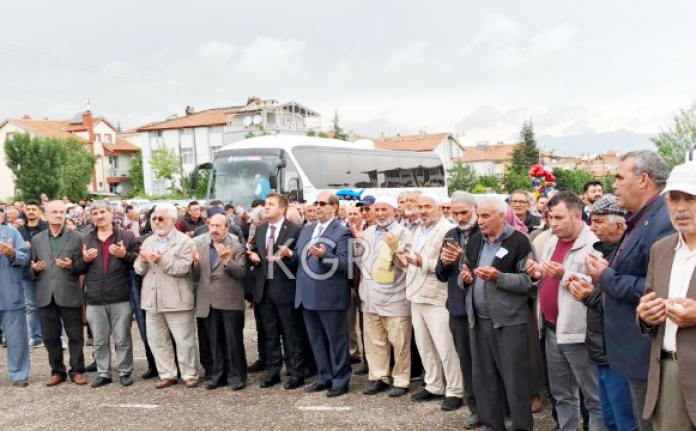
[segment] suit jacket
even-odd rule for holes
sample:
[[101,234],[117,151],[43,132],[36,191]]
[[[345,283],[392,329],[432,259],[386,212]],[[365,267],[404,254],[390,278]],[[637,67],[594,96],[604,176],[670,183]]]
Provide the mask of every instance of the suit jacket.
[[84,294],[79,282],[79,272],[75,266],[70,269],[62,269],[56,265],[54,259],[70,258],[76,265],[82,253],[82,246],[84,239],[82,234],[64,227],[59,242],[58,254],[54,255],[50,244],[50,230],[43,231],[32,238],[31,261],[44,261],[48,264],[44,270],[37,273],[31,272],[37,280],[36,295],[36,307],[40,308],[48,306],[54,298],[57,306],[75,308],[84,305]]
[[[692,423],[696,423],[696,327],[689,328],[678,328],[676,336],[679,381],[689,415]],[[671,269],[679,236],[676,233],[657,242],[651,249],[645,288],[654,290],[657,296],[663,298],[669,298],[669,287],[671,275]],[[643,416],[646,420],[653,415],[659,397],[660,383],[660,359],[665,329],[665,323],[658,326],[650,328],[646,332],[652,336],[652,342],[649,360],[649,369],[647,393],[643,412]],[[686,297],[696,300],[696,272],[691,278]]]
[[642,336],[636,322],[636,308],[644,291],[650,250],[655,242],[674,232],[663,197],[659,197],[648,209],[644,223],[635,227],[629,241],[622,253],[616,256],[615,269],[609,267],[601,274],[599,286],[604,293],[604,330],[606,351],[610,366],[613,370],[626,377],[643,380],[647,379],[649,362],[650,340]]
[[[441,217],[439,221],[427,232],[424,245],[419,253],[422,257],[422,268],[412,265],[408,265],[406,278],[407,288],[407,298],[413,303],[437,305],[445,305],[448,297],[448,287],[447,282],[440,281],[435,274],[443,239],[448,231],[454,227],[445,217]],[[417,227],[412,236],[411,245],[411,253],[416,252],[416,246],[425,230],[422,224]]]
[[[171,240],[164,250],[163,254],[158,263],[143,262],[139,256],[133,266],[135,273],[143,277],[141,295],[141,309],[148,311],[161,312],[186,311],[194,309],[194,297],[192,285],[188,276],[193,262],[192,249],[195,245],[193,241],[188,235],[175,230]],[[154,254],[158,251],[156,235],[151,235],[142,244],[141,249]]]
[[194,269],[194,276],[199,282],[195,297],[195,309],[196,317],[205,318],[209,316],[210,309],[243,311],[245,309],[244,292],[241,280],[245,272],[245,247],[225,236],[223,244],[231,250],[231,259],[225,266],[219,258],[211,268],[210,251],[211,243],[207,242],[198,246],[199,256],[199,263]]
[[302,306],[309,310],[325,311],[336,310],[347,310],[350,303],[350,286],[348,278],[349,261],[348,256],[348,247],[351,236],[350,230],[342,226],[335,218],[317,240],[317,244],[323,244],[326,248],[326,253],[321,259],[307,253],[307,249],[318,224],[307,225],[303,227],[293,250],[293,256],[290,263],[298,266],[296,288],[295,307]]
[[[448,296],[446,305],[450,315],[458,317],[466,317],[466,291],[461,288],[459,284],[460,274],[462,259],[460,261],[447,266],[443,264],[441,259],[438,255],[438,262],[436,268],[436,275],[439,280],[448,283]],[[464,242],[462,238],[462,230],[456,227],[446,233],[445,237],[453,238],[456,243],[461,245]],[[480,231],[478,225],[474,225],[469,232],[468,240]],[[465,251],[466,246],[463,247]]]
[[[261,261],[254,269],[254,301],[259,304],[266,295],[275,302],[285,304],[291,304],[295,301],[296,287],[294,276],[297,260],[294,265],[290,265],[291,260],[285,259],[281,265],[276,262],[270,262],[270,268],[267,256],[267,247],[266,238],[269,227],[268,223],[257,228],[253,247],[253,251],[259,255]],[[273,245],[273,253],[277,252],[280,244],[293,248],[298,239],[301,230],[299,226],[285,219],[277,235]],[[283,267],[287,269],[287,274]]]

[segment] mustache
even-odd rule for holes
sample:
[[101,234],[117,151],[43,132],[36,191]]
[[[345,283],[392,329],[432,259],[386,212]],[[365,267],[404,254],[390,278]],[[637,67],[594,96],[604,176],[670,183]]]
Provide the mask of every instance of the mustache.
[[683,212],[677,212],[673,217],[674,220],[688,220],[692,218],[691,214]]

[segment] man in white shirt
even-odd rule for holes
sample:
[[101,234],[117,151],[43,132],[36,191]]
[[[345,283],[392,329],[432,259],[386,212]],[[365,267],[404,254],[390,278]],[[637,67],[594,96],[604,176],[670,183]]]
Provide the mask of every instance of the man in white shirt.
[[696,280],[693,276],[696,265],[696,172],[692,164],[684,164],[673,168],[663,192],[672,223],[677,232],[655,243],[651,250],[645,292],[638,305],[637,312],[642,332],[652,336],[651,356],[643,418],[652,420],[653,428],[658,431],[675,430],[696,430],[696,411],[693,407],[696,401]]

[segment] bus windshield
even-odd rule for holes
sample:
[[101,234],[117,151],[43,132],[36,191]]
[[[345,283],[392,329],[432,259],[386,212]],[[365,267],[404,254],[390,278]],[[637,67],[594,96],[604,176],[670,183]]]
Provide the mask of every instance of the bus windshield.
[[216,155],[213,165],[209,194],[210,199],[219,199],[225,202],[230,202],[237,204],[249,205],[254,199],[265,199],[266,195],[271,192],[270,183],[270,176],[275,174],[274,170],[280,158],[281,150],[277,149],[242,149],[236,150],[222,151]]

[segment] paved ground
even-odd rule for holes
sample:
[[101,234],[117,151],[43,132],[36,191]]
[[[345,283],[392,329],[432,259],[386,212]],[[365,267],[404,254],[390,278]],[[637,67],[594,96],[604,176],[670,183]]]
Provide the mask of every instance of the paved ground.
[[[96,430],[211,430],[215,429],[260,431],[270,430],[461,430],[468,413],[466,407],[454,412],[441,412],[439,402],[413,403],[406,396],[394,400],[385,394],[367,396],[360,394],[365,382],[365,376],[353,376],[350,394],[329,400],[324,393],[306,394],[303,390],[287,391],[280,384],[271,389],[258,388],[264,374],[251,374],[248,387],[240,392],[233,392],[226,388],[208,391],[202,385],[197,389],[186,389],[182,384],[163,390],[154,389],[155,380],[145,381],[139,378],[147,365],[137,329],[134,324],[135,367],[136,377],[133,387],[121,388],[115,373],[115,383],[98,389],[66,383],[49,389],[42,384],[50,374],[44,347],[31,349],[31,385],[25,389],[11,387],[6,368],[6,349],[0,349],[0,398],[3,402],[0,417],[0,430],[26,430],[43,429],[72,431],[85,429]],[[256,350],[253,340],[255,331],[253,317],[249,310],[245,335],[250,363],[255,359]],[[547,410],[535,416],[536,430],[553,430]],[[85,347],[85,356],[91,358],[91,348]]]

